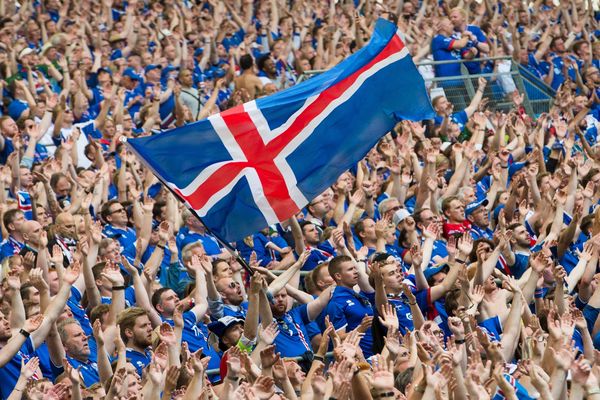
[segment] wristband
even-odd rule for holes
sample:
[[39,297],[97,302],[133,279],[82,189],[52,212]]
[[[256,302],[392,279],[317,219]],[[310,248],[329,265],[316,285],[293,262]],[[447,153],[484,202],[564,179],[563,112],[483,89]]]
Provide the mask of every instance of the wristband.
[[164,250],[166,249],[166,246],[164,245],[157,244],[156,247]]
[[395,393],[393,392],[385,392],[378,395],[374,395],[373,397],[374,399],[383,398],[391,397],[395,396]]
[[463,260],[457,258],[456,257],[455,262],[462,264],[465,264],[466,262],[467,261]]
[[319,361],[323,363],[324,363],[324,359],[323,356],[318,355],[314,355],[313,360],[314,362],[314,360]]
[[507,169],[508,167],[508,165],[504,166],[501,165],[502,170],[503,169]]
[[457,339],[453,342],[455,342],[455,344],[463,344],[467,341],[464,339]]
[[112,289],[113,291],[118,290],[125,290],[125,286],[124,285],[121,285],[117,286],[113,286]]
[[412,305],[416,305],[417,304],[416,300],[415,302],[410,302],[407,304]]
[[233,377],[227,376],[226,378],[232,381],[237,383],[239,379],[239,377],[235,376],[237,377]]
[[30,333],[27,331],[23,329],[20,329],[19,332],[21,334],[26,338],[29,338],[30,337]]

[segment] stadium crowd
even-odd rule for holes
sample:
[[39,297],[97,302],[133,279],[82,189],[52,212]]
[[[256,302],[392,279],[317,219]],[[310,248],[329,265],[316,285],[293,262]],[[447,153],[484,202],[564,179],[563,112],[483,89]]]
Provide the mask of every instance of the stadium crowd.
[[[600,16],[586,0],[528,2],[509,0],[364,0],[358,1],[210,0],[0,0],[0,209],[3,241],[0,248],[0,399],[379,399],[436,400],[487,399],[600,400],[600,152],[597,145],[600,122]],[[476,94],[462,106],[438,94],[432,98],[436,120],[399,123],[368,155],[296,216],[233,244],[253,274],[124,147],[121,138],[156,134],[294,85],[304,71],[330,68],[365,45],[378,17],[398,24],[415,60],[462,61],[470,74],[503,72],[516,62],[557,91],[550,112],[529,116],[514,83],[500,75],[479,79]],[[431,88],[431,78],[461,75],[458,62],[418,68]],[[500,111],[488,105],[490,93],[512,101],[512,109]],[[446,79],[442,88],[451,90],[457,83]],[[511,59],[479,60],[508,55]]]

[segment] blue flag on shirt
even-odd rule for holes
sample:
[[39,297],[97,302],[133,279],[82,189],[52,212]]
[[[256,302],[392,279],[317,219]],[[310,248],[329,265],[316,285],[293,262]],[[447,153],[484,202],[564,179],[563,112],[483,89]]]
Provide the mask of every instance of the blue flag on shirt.
[[433,118],[434,114],[425,86],[395,25],[380,18],[368,45],[328,71],[289,89],[233,108],[200,121],[154,136],[139,138],[128,141],[130,147],[178,197],[192,209],[214,233],[230,242],[239,240],[269,225],[290,218],[335,181],[337,177],[356,163],[401,119],[420,120]]

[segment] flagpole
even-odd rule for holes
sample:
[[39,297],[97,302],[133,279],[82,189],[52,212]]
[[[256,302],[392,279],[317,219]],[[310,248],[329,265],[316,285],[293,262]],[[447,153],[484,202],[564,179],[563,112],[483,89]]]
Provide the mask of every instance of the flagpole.
[[206,224],[194,209],[187,204],[159,175],[155,169],[138,154],[134,147],[129,144],[126,137],[122,136],[120,139],[122,143],[128,147],[137,157],[141,162],[153,172],[155,176],[175,197],[179,199],[194,216],[200,221],[207,231],[210,234],[235,258],[250,275],[253,275],[255,271],[251,269],[248,263],[240,255],[238,250],[212,230]]

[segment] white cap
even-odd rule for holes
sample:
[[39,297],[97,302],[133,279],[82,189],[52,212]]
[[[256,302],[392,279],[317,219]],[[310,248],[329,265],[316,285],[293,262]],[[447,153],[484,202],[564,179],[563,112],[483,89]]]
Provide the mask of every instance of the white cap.
[[30,54],[34,53],[34,50],[28,47],[24,47],[20,52],[18,56],[19,61],[20,60],[24,57]]
[[397,225],[409,216],[410,216],[410,213],[405,209],[398,209],[394,214],[392,219],[395,226],[396,225]]

